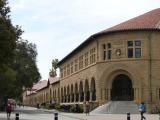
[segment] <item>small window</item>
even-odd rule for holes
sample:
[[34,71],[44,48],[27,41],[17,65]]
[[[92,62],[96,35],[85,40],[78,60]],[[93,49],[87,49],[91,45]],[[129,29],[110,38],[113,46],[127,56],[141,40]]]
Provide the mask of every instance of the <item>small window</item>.
[[106,60],[106,51],[104,51],[103,56],[103,60]]
[[128,58],[133,58],[133,48],[128,48]]
[[104,50],[105,48],[106,50],[106,45],[105,44],[102,45]]
[[141,48],[135,48],[135,56],[136,58],[140,58],[141,56]]
[[133,41],[128,41],[128,47],[134,46],[133,45]]
[[108,59],[111,59],[111,50],[108,50],[108,57],[107,55]]
[[141,41],[137,40],[139,41],[135,41],[135,46],[141,46]]
[[109,50],[111,47],[111,43],[108,43],[107,46]]
[[160,88],[159,90],[159,101],[160,99]]

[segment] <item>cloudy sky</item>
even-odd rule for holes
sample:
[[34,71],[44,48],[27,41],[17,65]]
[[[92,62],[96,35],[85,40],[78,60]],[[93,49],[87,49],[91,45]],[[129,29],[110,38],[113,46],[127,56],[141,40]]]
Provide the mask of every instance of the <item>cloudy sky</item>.
[[95,33],[108,28],[119,23],[149,11],[160,7],[160,0],[9,0],[9,4],[11,8],[11,17],[14,25],[21,25],[25,32],[22,37],[27,40],[36,44],[37,45],[38,55],[37,62],[39,70],[43,79],[48,79],[48,74],[51,67],[51,63],[52,59],[57,58],[60,60],[64,57],[85,40],[91,35]]

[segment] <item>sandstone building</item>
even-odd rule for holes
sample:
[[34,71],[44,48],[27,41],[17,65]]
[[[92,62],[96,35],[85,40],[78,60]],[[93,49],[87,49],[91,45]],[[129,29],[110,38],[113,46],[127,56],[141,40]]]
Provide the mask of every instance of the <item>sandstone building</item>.
[[84,104],[87,100],[91,103],[93,107],[106,103],[109,101],[133,101],[136,103],[144,102],[147,104],[149,112],[156,107],[160,105],[160,55],[159,57],[160,51],[160,9],[156,9],[149,12],[107,29],[93,35],[92,35],[69,54],[61,60],[58,64],[60,68],[60,78],[58,96],[58,101],[62,104]]
[[42,105],[46,104],[59,103],[59,98],[60,100],[59,93],[59,78],[57,77],[51,77],[47,80],[40,81],[34,85],[33,86],[32,88],[25,91],[23,95],[23,103],[26,105],[33,106]]

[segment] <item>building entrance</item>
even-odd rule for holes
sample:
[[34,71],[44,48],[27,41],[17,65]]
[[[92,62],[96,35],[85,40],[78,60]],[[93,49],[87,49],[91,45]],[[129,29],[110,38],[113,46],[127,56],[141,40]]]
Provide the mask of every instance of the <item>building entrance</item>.
[[121,74],[117,76],[116,76],[113,81],[112,85],[111,96],[111,100],[116,101],[130,101],[134,99],[134,93],[132,85],[132,81],[131,80],[127,75]]

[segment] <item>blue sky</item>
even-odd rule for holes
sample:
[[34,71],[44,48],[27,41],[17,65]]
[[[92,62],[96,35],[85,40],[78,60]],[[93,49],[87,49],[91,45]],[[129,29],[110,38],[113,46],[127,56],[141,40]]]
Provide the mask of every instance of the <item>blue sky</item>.
[[52,59],[57,58],[60,60],[68,54],[91,35],[95,33],[113,26],[119,23],[137,16],[149,11],[160,7],[160,0],[9,0],[9,4],[11,8],[11,17],[14,25],[21,25],[23,30],[25,31],[22,37],[27,40],[36,44],[38,52],[37,64],[42,77],[42,79],[48,79],[48,74],[51,67],[51,63]]

